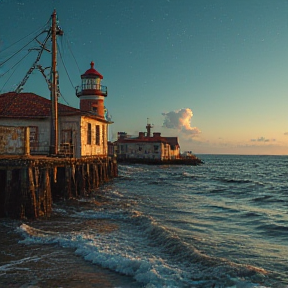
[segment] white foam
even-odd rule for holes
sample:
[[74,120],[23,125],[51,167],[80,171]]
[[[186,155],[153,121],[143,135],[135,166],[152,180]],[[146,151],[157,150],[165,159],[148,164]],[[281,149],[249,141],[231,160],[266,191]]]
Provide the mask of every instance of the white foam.
[[[82,256],[86,260],[117,272],[133,277],[148,288],[157,287],[190,287],[197,287],[198,285],[202,287],[211,287],[213,282],[206,280],[203,273],[209,272],[208,270],[204,271],[200,271],[196,265],[187,267],[171,262],[164,254],[162,255],[158,247],[149,246],[149,244],[140,232],[132,229],[129,223],[125,223],[127,230],[117,230],[110,233],[99,233],[95,231],[87,233],[87,232],[58,233],[36,229],[23,223],[20,227],[20,231],[26,236],[22,243],[30,244],[33,243],[56,243],[63,247],[76,248],[75,253]],[[242,282],[238,280],[233,287],[244,288],[260,287],[254,284]]]
[[114,211],[106,212],[104,208],[103,211],[87,210],[86,211],[74,212],[70,217],[74,218],[93,219],[109,219],[113,220],[118,219],[124,219],[125,217],[122,212],[122,211],[118,209],[118,210],[115,209]]
[[81,255],[86,260],[117,272],[125,274],[133,277],[138,281],[144,284],[152,284],[157,285],[154,287],[164,287],[169,284],[172,287],[178,287],[177,283],[180,280],[177,268],[170,267],[163,259],[158,259],[151,254],[147,252],[141,258],[137,254],[138,244],[134,242],[134,247],[129,246],[124,235],[116,235],[112,233],[108,235],[99,234],[89,235],[79,233],[69,234],[60,234],[48,231],[42,231],[24,224],[19,227],[28,236],[21,242],[26,244],[37,243],[57,243],[63,247],[67,247],[76,248],[76,254]]
[[23,264],[21,263],[30,262],[35,262],[39,260],[40,258],[36,256],[32,257],[26,257],[18,260],[12,261],[4,265],[0,266],[0,271],[2,272],[6,272],[12,270],[27,270],[24,268],[17,268],[17,266]]

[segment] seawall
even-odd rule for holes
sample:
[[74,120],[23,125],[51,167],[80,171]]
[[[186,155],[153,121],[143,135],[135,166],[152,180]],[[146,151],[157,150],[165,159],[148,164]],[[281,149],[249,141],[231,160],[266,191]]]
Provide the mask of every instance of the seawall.
[[119,163],[134,164],[138,164],[157,165],[194,165],[192,166],[203,164],[203,161],[195,156],[194,157],[173,159],[166,159],[160,160],[162,159],[142,158],[118,158],[117,161]]

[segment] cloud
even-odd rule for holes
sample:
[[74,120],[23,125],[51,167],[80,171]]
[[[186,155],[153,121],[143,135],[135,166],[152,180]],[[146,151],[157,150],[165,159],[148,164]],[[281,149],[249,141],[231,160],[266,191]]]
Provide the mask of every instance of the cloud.
[[191,109],[189,108],[184,108],[177,110],[166,113],[162,113],[162,114],[165,118],[162,126],[171,129],[177,129],[181,131],[183,133],[188,135],[192,137],[194,137],[201,133],[201,131],[196,127],[191,127],[191,118],[193,117],[193,113]]
[[252,142],[274,142],[277,140],[275,139],[266,139],[266,138],[262,136],[263,137],[260,137],[256,139],[251,139]]
[[288,132],[285,132],[284,135],[288,136]]

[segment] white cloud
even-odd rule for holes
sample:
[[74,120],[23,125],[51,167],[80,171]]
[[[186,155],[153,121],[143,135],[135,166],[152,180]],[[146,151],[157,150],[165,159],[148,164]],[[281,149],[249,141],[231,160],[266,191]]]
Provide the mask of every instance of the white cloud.
[[184,108],[177,110],[166,113],[161,114],[165,117],[164,121],[163,126],[164,127],[171,129],[177,129],[183,133],[190,136],[190,137],[194,137],[200,134],[202,132],[196,127],[191,127],[191,120],[193,116],[193,111],[189,108]]

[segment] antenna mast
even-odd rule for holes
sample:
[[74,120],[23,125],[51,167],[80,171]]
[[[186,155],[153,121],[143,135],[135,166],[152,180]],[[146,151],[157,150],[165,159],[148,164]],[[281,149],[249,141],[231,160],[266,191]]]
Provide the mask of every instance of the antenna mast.
[[147,131],[147,137],[150,137],[151,135],[151,128],[153,128],[153,124],[152,126],[149,122],[149,118],[147,118],[147,123],[146,127]]

